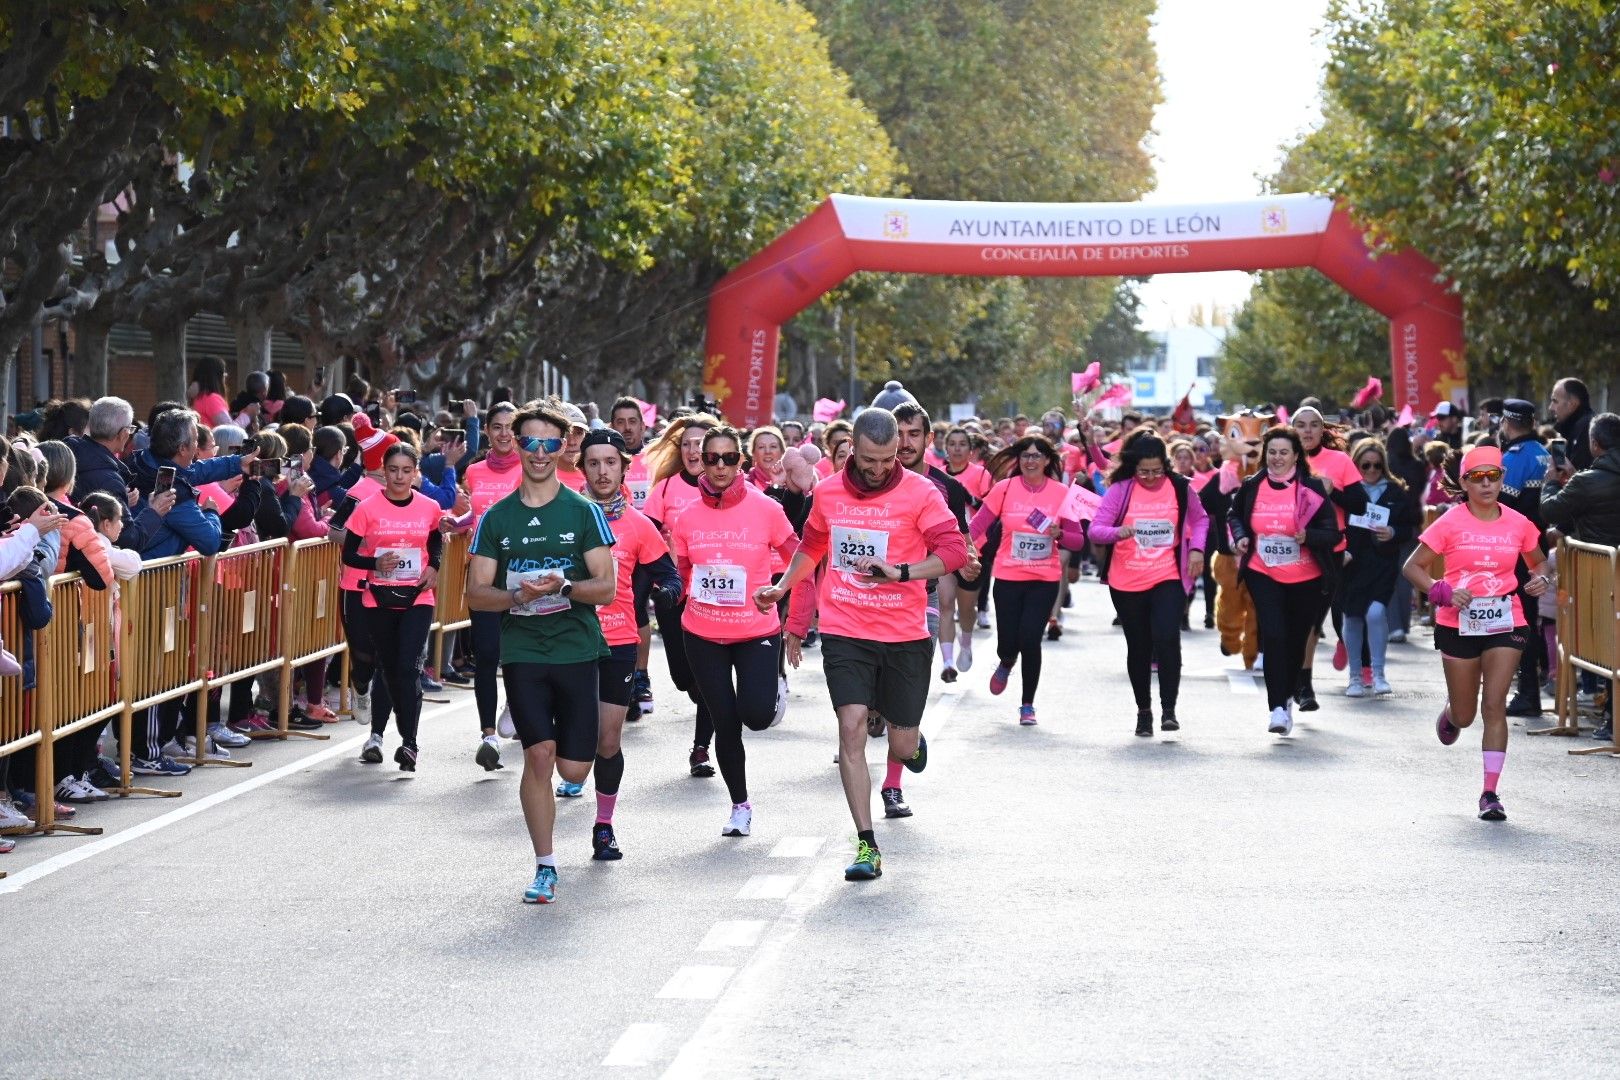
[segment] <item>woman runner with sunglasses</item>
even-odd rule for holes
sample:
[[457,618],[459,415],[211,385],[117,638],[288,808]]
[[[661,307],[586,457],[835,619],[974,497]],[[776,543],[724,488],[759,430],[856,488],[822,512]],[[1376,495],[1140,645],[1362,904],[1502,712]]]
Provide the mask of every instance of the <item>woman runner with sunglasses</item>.
[[707,431],[702,446],[703,474],[699,481],[699,499],[685,508],[669,529],[676,564],[686,585],[687,600],[682,616],[686,654],[713,726],[716,756],[733,805],[722,836],[750,836],[752,806],[748,796],[742,727],[760,732],[777,719],[778,657],[781,647],[781,619],[776,607],[762,612],[753,602],[754,592],[772,585],[773,569],[790,561],[799,539],[780,504],[741,478],[741,437],[731,427],[719,426]]
[[[1483,788],[1478,805],[1481,820],[1504,821],[1507,814],[1497,794],[1509,733],[1506,704],[1528,636],[1528,624],[1519,600],[1516,572],[1521,557],[1532,574],[1522,592],[1537,598],[1549,589],[1539,531],[1529,519],[1499,502],[1503,478],[1502,453],[1496,446],[1482,445],[1471,448],[1461,459],[1461,489],[1467,500],[1454,506],[1419,536],[1419,544],[1403,568],[1407,579],[1433,602],[1435,610],[1434,644],[1442,654],[1449,701],[1435,722],[1441,744],[1455,744],[1461,729],[1471,726],[1477,713],[1484,713]],[[1444,558],[1444,577],[1436,580],[1431,571],[1436,557]]]
[[[374,669],[387,687],[402,744],[393,758],[402,771],[415,772],[418,755],[417,737],[422,695],[419,676],[435,611],[434,589],[444,542],[439,525],[443,512],[437,502],[414,488],[418,471],[418,452],[406,443],[390,446],[384,459],[385,489],[361,502],[347,520],[343,551],[343,565],[366,573],[361,601],[370,630],[372,656],[355,655],[356,685],[369,686]],[[386,715],[376,715],[360,758],[365,763],[381,763]]]
[[[1402,480],[1388,471],[1386,447],[1380,439],[1367,438],[1356,444],[1351,457],[1360,475],[1360,482],[1335,491],[1332,498],[1347,515],[1347,561],[1341,586],[1343,639],[1347,654],[1349,673],[1346,697],[1364,697],[1370,691],[1379,697],[1393,692],[1385,676],[1389,623],[1386,605],[1400,576],[1400,550],[1413,534],[1417,522]],[[1368,649],[1372,678],[1370,688],[1363,682],[1362,659],[1364,642]]]

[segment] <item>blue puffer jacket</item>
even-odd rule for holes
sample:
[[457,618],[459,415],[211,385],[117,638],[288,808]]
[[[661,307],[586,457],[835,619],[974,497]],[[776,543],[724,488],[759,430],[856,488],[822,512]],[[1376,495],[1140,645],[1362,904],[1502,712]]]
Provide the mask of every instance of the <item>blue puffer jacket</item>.
[[[176,471],[174,486],[177,502],[162,519],[161,526],[147,538],[140,552],[143,559],[152,560],[178,555],[193,549],[205,555],[215,555],[222,547],[222,531],[219,515],[213,511],[203,509],[197,502],[194,483],[216,482],[240,471],[240,459],[236,457],[209,459],[195,464],[209,467],[203,470],[182,468],[172,461],[155,458],[148,449],[135,454],[131,467],[136,488],[149,496],[155,484],[157,470],[162,467],[174,467]],[[222,471],[218,463],[231,462],[230,468]],[[196,479],[199,470],[209,477],[205,480]]]

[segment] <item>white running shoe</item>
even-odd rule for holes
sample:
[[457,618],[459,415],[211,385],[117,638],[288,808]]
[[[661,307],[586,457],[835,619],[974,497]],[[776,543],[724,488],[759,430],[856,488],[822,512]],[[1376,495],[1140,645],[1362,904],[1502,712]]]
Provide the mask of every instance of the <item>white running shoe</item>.
[[1265,657],[1263,652],[1257,654],[1255,660],[1252,671],[1256,673],[1263,673],[1264,669],[1264,663]]
[[1392,688],[1383,675],[1375,675],[1373,682],[1373,693],[1378,696],[1384,696],[1392,694]]
[[956,662],[955,666],[958,672],[964,674],[971,670],[973,662],[972,643],[971,633],[958,635],[958,644]]
[[508,703],[503,705],[498,717],[496,728],[500,737],[510,740],[518,738]]
[[1285,736],[1291,734],[1293,721],[1290,712],[1284,706],[1271,710],[1268,731],[1274,734]]
[[[194,739],[179,736],[164,748],[165,755],[177,760],[186,759],[195,760],[197,756],[194,751]],[[203,756],[205,760],[223,761],[232,759],[230,752],[215,742],[210,735],[206,743],[206,751]]]
[[977,613],[976,625],[978,629],[987,630],[991,628],[988,613],[987,611],[982,610]]
[[369,727],[371,723],[371,707],[369,692],[365,693],[351,692],[350,697],[351,708],[354,721],[359,725]]
[[63,778],[55,787],[55,797],[59,802],[75,803],[95,801],[78,777],[69,775]]
[[786,714],[788,703],[788,683],[785,676],[779,676],[775,708],[772,721],[768,727],[775,727],[781,724]]
[[1367,690],[1363,683],[1358,680],[1348,684],[1345,692],[1345,696],[1351,698],[1361,698],[1366,696]]
[[751,804],[734,805],[728,822],[722,831],[722,835],[728,837],[748,837],[751,832]]
[[226,748],[238,748],[245,747],[251,744],[252,740],[247,736],[234,731],[222,724],[209,725],[208,734],[211,742]]
[[14,805],[9,798],[0,798],[0,829],[32,828],[34,821],[19,811]]
[[106,801],[110,799],[109,794],[90,781],[88,773],[79,775],[79,783],[93,801]]
[[359,759],[362,763],[375,764],[383,762],[383,738],[379,735],[373,732],[367,739],[362,749]]

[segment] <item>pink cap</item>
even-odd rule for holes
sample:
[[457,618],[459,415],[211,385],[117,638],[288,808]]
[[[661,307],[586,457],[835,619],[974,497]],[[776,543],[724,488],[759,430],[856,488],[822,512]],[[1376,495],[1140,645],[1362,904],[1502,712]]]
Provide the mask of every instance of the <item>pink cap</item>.
[[1469,450],[1462,459],[1459,475],[1465,475],[1474,469],[1484,467],[1495,467],[1500,468],[1502,464],[1502,453],[1498,447],[1490,445],[1477,445]]

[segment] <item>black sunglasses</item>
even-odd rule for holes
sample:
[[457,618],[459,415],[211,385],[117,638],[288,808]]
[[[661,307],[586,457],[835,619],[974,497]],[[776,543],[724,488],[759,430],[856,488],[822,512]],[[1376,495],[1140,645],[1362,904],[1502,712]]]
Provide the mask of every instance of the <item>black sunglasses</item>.
[[730,467],[738,465],[742,458],[742,453],[735,451],[730,452],[705,452],[702,457],[703,463],[708,466],[724,465]]

